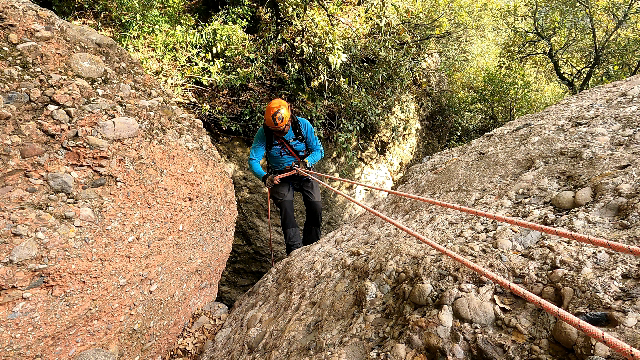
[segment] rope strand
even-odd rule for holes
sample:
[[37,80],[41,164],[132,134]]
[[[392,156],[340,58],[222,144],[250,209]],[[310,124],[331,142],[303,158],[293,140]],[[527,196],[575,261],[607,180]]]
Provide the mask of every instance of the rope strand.
[[[460,263],[481,275],[486,277],[515,294],[539,307],[546,312],[583,332],[590,337],[598,341],[603,343],[628,359],[640,360],[640,351],[635,348],[612,336],[592,325],[576,317],[564,310],[500,276],[468,260],[462,256],[428,239],[399,222],[369,207],[318,179],[316,179],[320,184],[363,208],[367,211],[383,219],[445,255]],[[297,169],[298,172],[304,175],[310,176],[310,173],[321,175],[323,174]]]
[[434,205],[443,207],[498,221],[549,234],[609,249],[614,251],[640,256],[640,247],[634,246],[612,241],[597,237],[585,235],[561,229],[559,229],[514,218],[487,212],[459,205],[444,202],[424,197],[387,189],[353,181],[316,172],[306,169],[309,173],[331,179],[345,182],[381,191]]

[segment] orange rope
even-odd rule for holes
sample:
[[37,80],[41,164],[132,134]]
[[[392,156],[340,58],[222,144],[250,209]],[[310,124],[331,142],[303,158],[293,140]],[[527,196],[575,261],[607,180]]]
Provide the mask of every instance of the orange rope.
[[[483,276],[488,278],[513,293],[534,304],[553,316],[563,321],[577,329],[583,332],[590,337],[603,343],[615,351],[629,359],[633,359],[640,360],[640,351],[616,338],[606,333],[594,326],[576,317],[564,310],[500,276],[468,260],[462,256],[428,239],[402,224],[369,207],[349,196],[325,183],[320,180],[315,179],[322,185],[360,206],[369,212],[383,219],[445,255],[460,263]],[[312,173],[322,175],[308,170],[307,171],[298,169],[297,171],[308,176]]]
[[640,247],[625,244],[608,240],[602,238],[585,235],[561,229],[557,229],[547,226],[513,218],[482,211],[462,206],[401,192],[386,189],[332,176],[319,173],[309,170],[305,170],[310,173],[334,180],[337,180],[386,192],[392,194],[455,210],[479,216],[541,232],[593,245],[607,248],[614,251],[640,256]]

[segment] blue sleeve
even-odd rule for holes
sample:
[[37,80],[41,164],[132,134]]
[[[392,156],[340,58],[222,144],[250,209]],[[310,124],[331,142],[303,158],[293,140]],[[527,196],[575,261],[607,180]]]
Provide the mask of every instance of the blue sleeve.
[[324,149],[316,135],[313,127],[308,120],[303,118],[299,118],[302,130],[304,134],[306,145],[310,152],[309,156],[305,159],[311,167],[324,157]]
[[261,179],[266,173],[262,168],[260,164],[261,160],[264,158],[266,150],[266,138],[264,133],[264,129],[261,127],[255,135],[253,143],[251,147],[249,156],[248,160],[248,164],[251,171],[255,176]]

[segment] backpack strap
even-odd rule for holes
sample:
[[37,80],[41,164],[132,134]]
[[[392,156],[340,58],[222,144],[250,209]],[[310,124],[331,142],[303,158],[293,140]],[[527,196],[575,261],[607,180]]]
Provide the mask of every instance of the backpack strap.
[[[291,121],[292,121],[291,125],[294,135],[294,139],[292,140],[297,140],[305,144],[305,150],[301,155],[296,153],[290,143],[286,140],[284,138],[277,138],[276,141],[287,148],[288,152],[292,153],[293,156],[299,159],[300,158],[305,159],[309,154],[309,150],[306,146],[306,139],[301,128],[300,122],[296,116],[292,115]],[[265,148],[267,153],[270,152],[273,147],[274,143],[274,135],[272,130],[265,125],[263,125],[263,129],[265,134]],[[279,140],[281,139],[285,142],[284,143]]]

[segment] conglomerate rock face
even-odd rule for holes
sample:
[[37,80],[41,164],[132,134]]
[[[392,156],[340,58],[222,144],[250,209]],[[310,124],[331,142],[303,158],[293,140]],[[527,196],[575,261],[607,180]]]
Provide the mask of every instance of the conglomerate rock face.
[[0,359],[44,359],[91,358],[91,354],[148,359],[166,355],[193,311],[216,298],[218,280],[231,249],[236,210],[231,177],[198,118],[184,112],[115,41],[90,30],[61,20],[52,13],[23,0],[0,1]]
[[[528,359],[584,358],[590,356],[621,358],[615,353],[537,308],[370,214],[362,215],[324,237],[319,243],[300,249],[279,263],[246,294],[239,298],[212,346],[207,349],[202,359],[434,359],[451,358]],[[423,163],[411,168],[399,190],[629,244],[640,245],[640,77],[634,77],[571,97],[537,114],[522,117],[462,147],[438,153]],[[497,273],[635,346],[640,348],[640,301],[638,261],[636,257],[389,195],[373,206],[436,242]]]

